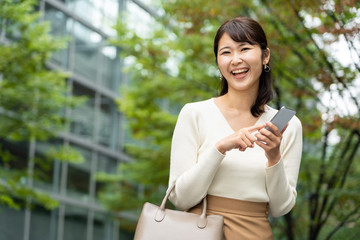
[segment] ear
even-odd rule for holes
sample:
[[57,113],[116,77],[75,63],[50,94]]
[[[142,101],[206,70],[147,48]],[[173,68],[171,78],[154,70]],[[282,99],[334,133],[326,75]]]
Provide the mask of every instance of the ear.
[[263,65],[268,64],[270,60],[270,50],[271,49],[267,48],[263,51]]

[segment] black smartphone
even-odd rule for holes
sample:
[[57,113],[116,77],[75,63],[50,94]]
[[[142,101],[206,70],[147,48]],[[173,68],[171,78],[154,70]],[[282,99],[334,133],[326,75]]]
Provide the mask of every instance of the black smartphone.
[[[296,113],[296,111],[285,107],[283,106],[275,115],[270,121],[271,122],[276,126],[277,126],[280,132],[284,129],[287,124]],[[265,128],[270,131],[272,132],[272,130],[268,127],[266,126]]]

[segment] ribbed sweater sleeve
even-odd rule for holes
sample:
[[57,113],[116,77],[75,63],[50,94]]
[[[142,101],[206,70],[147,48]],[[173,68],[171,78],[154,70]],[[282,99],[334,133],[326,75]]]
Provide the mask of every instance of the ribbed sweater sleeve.
[[201,145],[200,139],[199,124],[201,121],[201,117],[192,104],[186,104],[182,109],[178,117],[177,123],[173,134],[171,152],[169,185],[176,181],[175,189],[172,192],[170,196],[170,200],[178,209],[185,210],[194,206],[204,198],[211,183],[224,156],[214,147],[206,149],[206,152],[198,159],[198,151]]
[[289,126],[284,133],[282,142],[280,148],[281,154],[282,156],[280,161],[276,165],[265,168],[266,180],[266,186],[269,198],[270,213],[274,217],[279,217],[289,212],[295,204],[297,194],[296,187],[300,164],[302,151],[302,128],[300,120],[295,116],[290,122]]

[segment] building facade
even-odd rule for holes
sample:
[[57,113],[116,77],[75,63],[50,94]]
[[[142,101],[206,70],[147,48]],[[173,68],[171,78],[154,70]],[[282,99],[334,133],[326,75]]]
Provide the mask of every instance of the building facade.
[[[39,206],[18,211],[2,207],[0,211],[0,239],[5,240],[121,240],[132,239],[132,234],[121,227],[121,218],[129,218],[134,217],[106,211],[100,204],[96,195],[104,185],[97,182],[95,176],[97,172],[114,173],[118,165],[131,159],[123,152],[123,145],[128,140],[124,125],[125,118],[118,111],[117,106],[114,101],[119,95],[119,90],[122,84],[127,84],[126,75],[121,72],[124,62],[118,55],[120,50],[107,42],[108,38],[115,35],[115,31],[112,27],[116,22],[121,13],[152,18],[152,14],[145,2],[128,0],[40,0],[37,9],[43,13],[41,19],[51,23],[51,34],[58,37],[69,37],[66,49],[54,53],[48,65],[52,69],[70,72],[70,77],[66,80],[72,95],[86,97],[86,103],[74,109],[66,109],[65,114],[70,120],[69,132],[61,133],[58,138],[47,142],[36,141],[29,143],[3,143],[5,147],[13,152],[26,158],[42,158],[44,152],[51,147],[61,145],[70,146],[81,152],[85,159],[83,163],[77,164],[55,161],[45,170],[38,167],[36,163],[31,166],[27,163],[19,163],[19,168],[31,167],[34,174],[41,177],[31,180],[32,187],[44,191],[59,201],[59,207],[51,211]],[[136,22],[133,26],[137,28],[141,22]]]

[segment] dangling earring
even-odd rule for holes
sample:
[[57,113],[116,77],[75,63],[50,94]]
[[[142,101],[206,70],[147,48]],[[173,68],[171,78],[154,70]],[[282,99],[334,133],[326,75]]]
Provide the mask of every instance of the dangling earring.
[[265,64],[264,67],[264,71],[266,72],[270,72],[271,68],[270,69],[269,65]]

